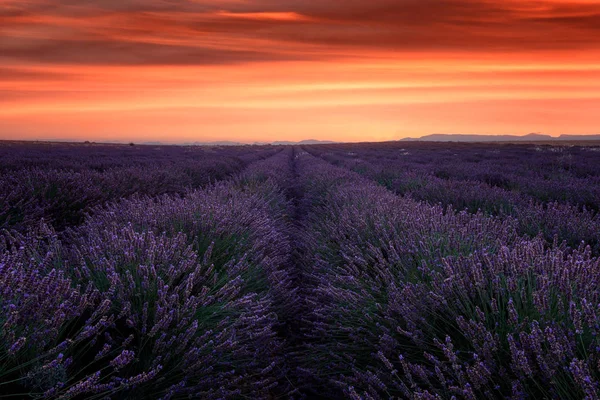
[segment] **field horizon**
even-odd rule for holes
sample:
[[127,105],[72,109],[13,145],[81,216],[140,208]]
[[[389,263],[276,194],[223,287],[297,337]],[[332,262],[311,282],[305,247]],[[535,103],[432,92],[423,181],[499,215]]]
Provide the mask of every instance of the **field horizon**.
[[287,146],[319,145],[326,144],[351,144],[410,142],[438,142],[461,143],[496,143],[519,144],[527,143],[533,144],[580,145],[588,145],[593,146],[600,143],[600,134],[589,134],[585,135],[565,134],[558,136],[552,136],[535,133],[520,135],[490,135],[480,134],[476,135],[466,134],[431,134],[414,138],[410,137],[394,140],[378,141],[340,142],[325,140],[303,139],[296,142],[276,140],[272,142],[237,142],[233,141],[193,142],[131,141],[124,140],[114,141],[82,140],[58,139],[36,139],[26,140],[0,139],[0,143],[7,144],[32,143],[45,144],[100,145],[132,145],[130,144],[153,146],[243,146],[253,145],[260,146],[266,145]]

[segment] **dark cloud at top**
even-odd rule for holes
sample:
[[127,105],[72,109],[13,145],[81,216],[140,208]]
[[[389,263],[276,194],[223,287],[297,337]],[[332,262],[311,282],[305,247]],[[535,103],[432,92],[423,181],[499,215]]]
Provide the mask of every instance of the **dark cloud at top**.
[[295,0],[125,0],[103,0],[92,2],[69,0],[39,0],[35,1],[4,1],[0,11],[0,62],[20,62],[64,64],[213,64],[298,59],[331,58],[336,51],[359,55],[370,49],[399,53],[408,51],[443,52],[510,52],[600,48],[600,3],[552,0],[499,1],[479,0],[375,0],[317,1]]
[[54,40],[52,41],[42,41],[24,48],[15,47],[2,50],[2,57],[9,59],[16,59],[34,63],[104,65],[146,65],[151,64],[202,65],[231,64],[243,62],[299,59],[289,55],[249,50],[235,50],[208,48],[196,46],[169,45],[150,43],[138,43],[103,40]]

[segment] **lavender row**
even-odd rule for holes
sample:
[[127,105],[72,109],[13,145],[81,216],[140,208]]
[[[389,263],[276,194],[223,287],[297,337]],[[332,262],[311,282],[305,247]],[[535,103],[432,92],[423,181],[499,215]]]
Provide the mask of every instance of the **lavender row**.
[[273,154],[274,149],[264,148],[249,150],[244,154],[239,148],[210,150],[174,149],[166,146],[147,148],[140,146],[131,149],[127,146],[115,146],[111,151],[103,147],[76,147],[65,145],[56,145],[47,149],[40,145],[29,145],[32,150],[30,155],[29,148],[16,147],[14,151],[5,143],[0,149],[0,228],[10,228],[25,231],[27,227],[38,222],[42,218],[59,230],[80,223],[90,207],[135,194],[143,194],[152,196],[168,193],[181,193],[190,188],[202,187],[211,182],[223,179],[242,170],[248,163]]
[[331,162],[360,173],[396,192],[420,200],[475,212],[481,210],[489,214],[514,217],[519,223],[519,232],[534,237],[540,234],[551,244],[556,238],[575,248],[583,241],[591,245],[595,254],[600,254],[600,217],[598,210],[600,195],[599,165],[600,158],[593,148],[558,148],[547,146],[455,145],[414,144],[403,148],[391,145],[386,149],[372,145],[313,147],[311,152]]
[[241,160],[243,164],[247,165],[255,161],[263,159],[278,152],[278,148],[271,146],[173,146],[159,145],[136,145],[81,143],[59,143],[0,141],[0,172],[6,172],[32,168],[75,171],[84,171],[91,170],[100,172],[117,168],[165,166],[175,165],[184,166],[197,161],[212,160],[222,157],[233,157]]
[[295,304],[295,293],[285,267],[291,245],[285,231],[287,201],[281,189],[273,179],[264,179],[264,174],[273,169],[284,171],[289,165],[289,153],[282,153],[255,165],[238,178],[179,196],[138,196],[95,209],[82,225],[65,231],[60,237],[44,223],[26,235],[5,232],[0,247],[0,320],[3,326],[0,336],[0,392],[18,397],[49,398],[264,398],[289,394],[292,389],[286,376],[289,368],[283,357],[284,338],[277,334]]
[[308,343],[305,368],[321,380],[324,388],[333,385],[343,391],[343,396],[362,399],[413,398],[437,399],[452,398],[597,398],[600,380],[600,347],[598,342],[600,261],[592,256],[588,246],[576,250],[560,247],[547,249],[542,241],[518,238],[513,223],[476,214],[457,213],[396,196],[359,176],[306,156],[302,164],[302,178],[315,208],[310,226],[314,253],[307,275],[314,287],[307,300],[314,310],[308,320]]
[[306,261],[305,279],[311,283],[305,299],[311,310],[306,319],[306,333],[308,340],[304,369],[322,382],[323,389],[335,385],[349,395],[349,385],[368,389],[370,382],[357,380],[356,374],[379,369],[378,360],[375,356],[380,346],[382,323],[381,314],[389,305],[390,300],[386,298],[392,286],[408,282],[420,282],[428,271],[441,269],[444,258],[450,256],[467,256],[477,251],[496,252],[505,244],[515,243],[518,239],[513,222],[489,217],[444,209],[439,206],[430,206],[397,196],[384,188],[354,173],[333,166],[306,153],[298,159],[301,183],[305,190],[305,201],[312,211],[307,219],[307,238],[311,239],[311,258]]
[[382,170],[376,172],[381,180],[389,182],[396,174],[410,171],[416,175],[428,177],[433,176],[444,180],[480,182],[496,187],[525,194],[538,201],[545,202],[557,201],[585,206],[591,210],[600,208],[598,183],[600,183],[599,146],[556,146],[542,145],[427,143],[390,142],[377,144],[339,145],[315,146],[310,150],[328,157],[333,161],[342,159],[353,160],[359,169],[361,160],[374,163]]

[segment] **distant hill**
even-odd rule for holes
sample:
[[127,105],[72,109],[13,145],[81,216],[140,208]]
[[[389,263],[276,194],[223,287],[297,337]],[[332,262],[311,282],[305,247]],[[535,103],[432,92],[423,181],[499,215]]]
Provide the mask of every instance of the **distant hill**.
[[562,135],[558,137],[553,137],[549,135],[536,133],[533,133],[522,136],[516,135],[484,135],[462,134],[434,134],[428,135],[418,138],[409,138],[401,139],[401,141],[413,141],[446,142],[516,142],[547,141],[577,141],[600,140],[600,135]]

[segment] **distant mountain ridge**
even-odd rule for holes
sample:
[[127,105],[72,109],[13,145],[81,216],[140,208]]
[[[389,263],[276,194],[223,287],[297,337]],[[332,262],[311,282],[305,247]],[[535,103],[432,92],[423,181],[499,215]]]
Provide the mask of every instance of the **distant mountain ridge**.
[[545,134],[535,133],[531,133],[523,136],[515,135],[484,135],[462,134],[432,134],[420,137],[421,138],[405,138],[400,141],[421,141],[454,142],[513,142],[548,141],[577,141],[600,140],[600,134],[596,135],[571,135],[565,134],[555,137]]

